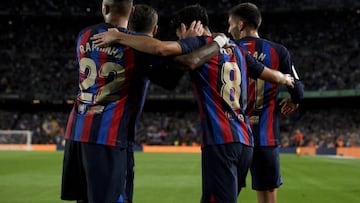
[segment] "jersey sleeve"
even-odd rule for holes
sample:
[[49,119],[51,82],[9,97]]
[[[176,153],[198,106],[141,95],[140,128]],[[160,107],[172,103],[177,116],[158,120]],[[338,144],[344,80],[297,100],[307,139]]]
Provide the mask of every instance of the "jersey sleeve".
[[295,81],[294,88],[292,88],[288,87],[288,91],[291,96],[291,98],[292,102],[296,104],[301,103],[299,102],[303,99],[304,95],[304,86],[300,80],[296,80],[295,78]]
[[248,71],[249,76],[254,79],[256,79],[260,76],[264,69],[264,65],[260,62],[258,61],[253,57],[250,54],[246,53],[245,57],[247,65]]
[[301,81],[300,80],[299,76],[296,71],[295,67],[290,54],[288,50],[284,47],[282,47],[282,51],[280,54],[280,71],[285,74],[289,74],[294,78],[295,84],[294,83],[294,88],[288,87],[288,91],[291,97],[292,102],[296,104],[301,103],[299,102],[303,99],[304,91],[304,87]]
[[204,36],[201,36],[197,37],[191,37],[179,40],[178,42],[180,45],[182,49],[182,54],[187,54],[197,49],[206,44],[207,44],[207,41],[205,37]]

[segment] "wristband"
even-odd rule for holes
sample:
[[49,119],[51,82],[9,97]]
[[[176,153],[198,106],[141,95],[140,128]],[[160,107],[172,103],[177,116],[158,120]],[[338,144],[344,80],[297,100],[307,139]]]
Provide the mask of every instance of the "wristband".
[[219,36],[216,37],[212,40],[217,43],[221,49],[227,42],[227,37]]

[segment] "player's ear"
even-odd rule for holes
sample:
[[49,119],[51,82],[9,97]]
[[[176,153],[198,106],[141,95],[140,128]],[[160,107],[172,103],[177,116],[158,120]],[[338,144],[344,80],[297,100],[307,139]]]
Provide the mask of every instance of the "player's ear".
[[240,20],[239,19],[238,24],[239,31],[243,31],[245,28],[245,21]]
[[108,5],[104,4],[102,6],[102,12],[103,16],[105,16],[109,14],[110,12],[110,7]]
[[132,6],[131,10],[130,15],[133,15],[135,11],[136,7],[134,6]]
[[153,36],[157,36],[156,35],[158,31],[158,25],[155,25],[153,28],[152,32]]

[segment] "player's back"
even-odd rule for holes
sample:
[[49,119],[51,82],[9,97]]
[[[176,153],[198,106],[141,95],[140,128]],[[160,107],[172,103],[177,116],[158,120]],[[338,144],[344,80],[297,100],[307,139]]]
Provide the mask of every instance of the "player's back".
[[[292,63],[290,55],[288,51],[284,46],[274,42],[269,41],[264,39],[251,37],[246,37],[236,42],[247,51],[257,60],[262,63],[267,67],[271,69],[280,71],[280,72],[289,74],[291,73]],[[262,109],[271,108],[270,100],[277,99],[277,85],[258,79],[257,86],[257,90],[261,90],[264,92],[259,92],[258,95],[252,95],[259,97],[263,96],[266,98],[249,98],[252,99],[257,99],[258,103],[257,103],[255,108],[260,108]]]
[[[244,115],[244,104],[246,96],[247,85],[246,62],[242,52],[237,46],[227,49],[222,49],[210,60],[201,67],[190,73],[195,93],[198,103],[200,111],[200,116],[203,133],[202,142],[203,145],[208,145],[238,142],[251,146],[253,142],[249,124],[247,119]],[[193,46],[192,50],[211,42],[211,37],[202,36],[191,42],[186,43],[190,46]],[[183,50],[189,47],[182,44]]]
[[[83,29],[80,33],[77,40],[77,56],[79,64],[79,94],[77,100],[80,102],[91,105],[105,105],[114,102],[120,101],[127,96],[127,94],[134,65],[134,53],[132,49],[128,47],[119,44],[115,44],[108,47],[102,48],[96,47],[93,43],[90,37],[98,33],[107,31],[110,28],[115,28],[112,24],[102,23]],[[127,32],[124,29],[119,31]]]
[[[249,117],[253,127],[253,131],[255,139],[255,145],[273,146],[279,144],[278,120],[277,119],[278,107],[277,103],[278,93],[278,85],[259,79],[255,80],[249,79],[249,84],[248,105],[246,113]],[[236,42],[236,43],[242,47],[257,60],[262,63],[268,68],[279,71],[286,74],[291,74],[292,70],[292,63],[290,55],[287,49],[283,45],[260,38],[246,37]]]
[[[110,28],[116,28],[115,26],[105,23],[101,23],[96,25],[85,28],[79,34],[77,41],[77,54],[79,70],[79,89],[77,98],[69,118],[66,135],[67,139],[84,142],[88,142],[113,146],[126,146],[126,142],[129,119],[134,103],[134,96],[138,94],[142,94],[143,89],[137,88],[133,85],[135,68],[134,50],[128,47],[119,44],[115,44],[105,48],[99,48],[95,46],[90,38],[95,34],[106,31]],[[118,29],[122,32],[129,32],[124,29]]]

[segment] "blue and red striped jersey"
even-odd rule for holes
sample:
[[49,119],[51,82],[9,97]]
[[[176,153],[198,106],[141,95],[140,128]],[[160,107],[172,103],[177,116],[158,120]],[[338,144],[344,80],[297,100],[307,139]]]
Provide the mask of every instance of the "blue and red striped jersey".
[[[66,132],[66,139],[83,142],[87,142],[112,146],[127,147],[127,139],[132,139],[135,133],[135,129],[138,118],[143,106],[149,81],[152,76],[146,74],[152,71],[146,70],[154,68],[152,62],[156,65],[160,64],[158,58],[138,52],[129,47],[118,44],[115,44],[105,48],[99,48],[95,46],[90,38],[95,34],[107,31],[110,28],[115,28],[115,26],[105,23],[101,23],[83,29],[79,34],[76,47],[79,69],[79,88],[77,98],[69,117]],[[120,32],[135,34],[124,29],[119,28]]]
[[[254,135],[254,140],[255,146],[276,146],[280,144],[279,113],[278,97],[279,89],[278,85],[259,79],[249,79],[248,106],[246,110],[246,114],[249,118]],[[284,46],[264,39],[251,37],[246,37],[236,42],[236,43],[245,49],[249,54],[269,68],[275,70],[277,70],[285,74],[291,74],[295,79],[295,88],[288,88],[291,98],[294,103],[299,103],[303,96],[303,87],[295,70],[289,51]]]
[[[248,62],[245,57],[245,51],[236,46],[229,49],[222,49],[210,60],[201,67],[190,73],[194,91],[196,96],[200,112],[200,117],[202,129],[202,146],[209,145],[239,142],[249,146],[253,146],[253,139],[250,127],[249,122],[245,115],[245,109],[247,86],[247,68]],[[187,38],[179,41],[184,53],[190,52],[212,41],[211,37],[202,36],[202,37]],[[252,73],[259,75],[263,69],[263,65],[259,63],[253,66],[258,69]]]

